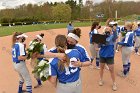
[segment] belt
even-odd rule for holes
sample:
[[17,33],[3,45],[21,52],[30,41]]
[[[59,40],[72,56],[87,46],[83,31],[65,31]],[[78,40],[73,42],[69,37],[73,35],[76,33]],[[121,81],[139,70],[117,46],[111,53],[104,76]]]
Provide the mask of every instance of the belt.
[[21,60],[17,62],[13,62],[17,64],[26,60]]
[[68,82],[64,82],[59,80],[60,83],[65,84]]
[[59,83],[65,84],[77,82],[79,79],[73,82],[68,82],[60,81],[59,79]]

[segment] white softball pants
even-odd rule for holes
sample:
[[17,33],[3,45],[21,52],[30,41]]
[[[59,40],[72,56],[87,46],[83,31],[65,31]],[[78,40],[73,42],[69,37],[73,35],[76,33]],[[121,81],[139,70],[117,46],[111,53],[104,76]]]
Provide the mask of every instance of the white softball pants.
[[20,81],[23,82],[25,81],[27,87],[28,86],[32,86],[31,78],[28,70],[24,61],[19,62],[21,63],[14,63],[14,67],[17,72],[18,72]]

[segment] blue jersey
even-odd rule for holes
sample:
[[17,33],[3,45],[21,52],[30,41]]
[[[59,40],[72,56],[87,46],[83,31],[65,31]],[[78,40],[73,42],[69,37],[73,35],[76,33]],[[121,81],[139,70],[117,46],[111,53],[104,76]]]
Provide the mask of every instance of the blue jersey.
[[[47,47],[44,43],[43,48],[43,50],[39,53],[42,55],[46,54],[44,53],[47,52]],[[38,58],[39,61],[43,60],[45,58]]]
[[109,57],[114,57],[114,42],[116,41],[117,37],[117,31],[116,31],[114,32],[113,33],[113,34],[106,38],[106,44],[105,45],[101,45],[101,47],[99,53],[100,57],[108,58]]
[[25,48],[23,43],[15,43],[12,49],[12,56],[13,62],[18,63],[22,60],[20,60],[17,58],[20,56],[25,56],[26,55]]
[[57,48],[55,47],[52,48],[47,51],[54,53],[58,53]]
[[140,36],[140,27],[134,31],[135,36]]
[[126,30],[124,26],[123,25],[120,30],[121,30],[121,32],[127,31]]
[[118,26],[117,25],[116,32],[117,30],[117,34],[118,36],[121,31],[121,28]]
[[54,58],[50,59],[50,70],[49,74],[52,76],[57,76],[58,80],[61,82],[65,82],[66,83],[70,82],[74,82],[79,79],[80,72],[80,68],[78,67],[74,67],[71,63],[71,61],[78,61],[80,59],[81,55],[82,54],[78,53],[80,52],[74,49],[68,49],[70,50],[66,50],[65,52],[70,59],[70,62],[69,67],[65,67],[65,69],[63,71],[59,69],[58,65],[59,59],[58,58]]
[[92,44],[93,43],[92,38],[94,34],[98,34],[98,31],[95,29],[89,33],[90,40],[90,44]]
[[80,59],[81,62],[90,61],[90,58],[87,51],[86,50],[82,45],[78,44],[76,44],[76,46],[72,49],[77,49],[81,54],[82,55],[82,59]]
[[134,33],[131,31],[127,31],[126,35],[125,36],[120,43],[119,41],[118,44],[124,46],[128,47],[132,47],[134,44]]

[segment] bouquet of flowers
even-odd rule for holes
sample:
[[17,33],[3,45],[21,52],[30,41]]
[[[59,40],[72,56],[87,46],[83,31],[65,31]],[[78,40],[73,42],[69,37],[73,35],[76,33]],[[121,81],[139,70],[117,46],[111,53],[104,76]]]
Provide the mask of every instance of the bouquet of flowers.
[[34,69],[32,72],[32,73],[36,73],[38,77],[41,77],[39,78],[43,81],[46,81],[48,79],[49,75],[49,65],[48,60],[41,60],[38,64]]
[[30,44],[28,49],[27,50],[28,55],[27,59],[30,59],[34,53],[41,53],[39,52],[43,51],[43,45],[45,44],[38,42],[37,43],[34,39]]

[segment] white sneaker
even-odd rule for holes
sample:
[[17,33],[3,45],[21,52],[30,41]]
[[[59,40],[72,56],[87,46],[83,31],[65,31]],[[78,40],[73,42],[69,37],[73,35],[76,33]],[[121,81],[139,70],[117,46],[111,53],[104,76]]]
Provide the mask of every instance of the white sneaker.
[[112,87],[112,90],[117,91],[117,84],[115,82]]
[[118,75],[119,76],[124,78],[128,76],[128,74],[124,75],[124,73],[123,72],[119,72]]
[[103,86],[103,81],[101,80],[97,83],[99,83],[99,86]]
[[95,67],[97,68],[95,69],[100,70],[100,67],[98,66]]
[[135,53],[139,56],[140,56],[140,53],[139,52]]

